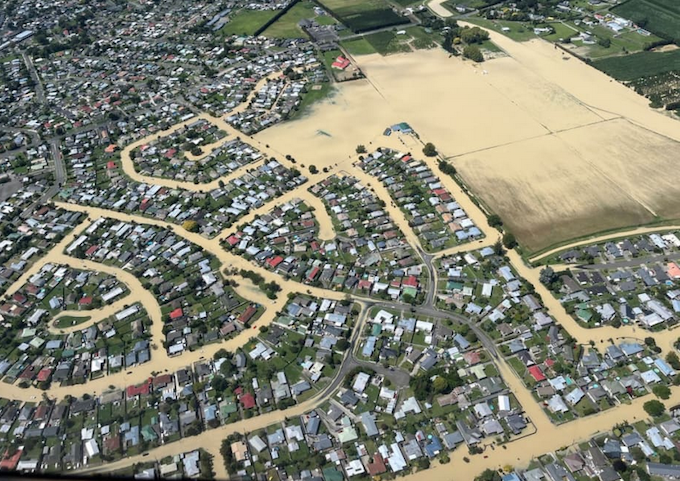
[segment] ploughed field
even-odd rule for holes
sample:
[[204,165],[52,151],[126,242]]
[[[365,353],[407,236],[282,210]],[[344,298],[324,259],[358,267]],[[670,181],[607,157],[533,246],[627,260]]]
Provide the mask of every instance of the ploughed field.
[[565,240],[597,232],[653,222],[659,218],[671,219],[680,216],[680,205],[677,201],[680,188],[669,173],[673,170],[675,152],[679,147],[676,142],[641,128],[624,119],[615,119],[599,123],[462,156],[454,162],[464,178],[483,201],[502,217],[509,228],[529,251],[536,251]]

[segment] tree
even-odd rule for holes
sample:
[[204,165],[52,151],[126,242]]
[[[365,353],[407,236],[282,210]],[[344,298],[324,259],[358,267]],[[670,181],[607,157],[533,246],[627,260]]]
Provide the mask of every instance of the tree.
[[475,478],[475,481],[501,481],[501,477],[499,473],[495,470],[489,469],[484,470],[480,475]]
[[463,28],[460,32],[460,36],[461,40],[467,44],[477,43],[481,43],[484,41],[489,39],[489,34],[487,31],[475,26],[471,28]]
[[678,356],[675,352],[669,352],[666,356],[666,360],[671,367],[676,370],[680,370],[680,359]]
[[432,384],[433,389],[435,393],[439,394],[441,393],[445,393],[448,389],[449,387],[448,382],[445,378],[441,376],[437,376],[434,380]]
[[361,144],[356,147],[356,153],[359,154],[366,153],[367,151],[364,145],[362,144]]
[[466,340],[472,344],[473,344],[478,341],[478,337],[474,331],[472,330],[470,330],[465,336]]
[[656,385],[652,388],[652,392],[659,398],[665,400],[669,398],[671,393],[670,388],[665,385],[663,385],[659,384],[661,385]]
[[310,173],[313,174],[317,174],[318,172],[318,170],[316,166],[314,165],[310,165],[309,168]]
[[549,265],[540,271],[539,279],[541,283],[547,286],[553,283],[556,279],[556,275],[553,269]]
[[[211,385],[214,390],[220,393],[224,391],[228,388],[229,384],[227,380],[224,377],[220,376],[214,376],[211,381]],[[230,361],[225,361],[226,364]]]
[[502,226],[504,224],[503,223],[499,215],[495,214],[492,214],[488,216],[488,222],[490,226],[494,228],[498,228]]
[[500,239],[494,243],[493,248],[495,254],[499,256],[502,256],[505,252],[503,245]]
[[502,238],[503,244],[507,249],[512,249],[517,246],[517,243],[515,237],[512,233],[507,233],[503,235],[503,240]]
[[614,470],[620,473],[624,472],[627,470],[627,466],[625,462],[620,459],[616,459],[612,464]]
[[476,62],[483,62],[484,58],[482,52],[477,46],[473,45],[466,45],[463,50],[463,57],[467,58]]
[[611,45],[611,41],[609,38],[605,37],[600,37],[597,42],[599,45],[605,48],[609,48]]
[[349,343],[346,339],[342,338],[336,342],[335,346],[338,350],[343,351],[344,351],[349,347]]
[[439,162],[439,169],[444,173],[452,177],[454,177],[455,176],[457,172],[454,166],[447,162],[443,160]]
[[426,156],[431,157],[433,157],[437,155],[437,151],[435,145],[429,142],[428,141],[423,148],[423,152]]
[[661,402],[657,400],[651,400],[644,403],[643,407],[645,411],[648,414],[654,417],[658,417],[662,415],[665,411],[665,405]]
[[199,227],[197,222],[193,220],[186,220],[182,225],[183,228],[189,232],[197,232]]
[[646,459],[646,457],[642,449],[637,446],[635,446],[630,449],[630,452],[636,462],[639,463]]

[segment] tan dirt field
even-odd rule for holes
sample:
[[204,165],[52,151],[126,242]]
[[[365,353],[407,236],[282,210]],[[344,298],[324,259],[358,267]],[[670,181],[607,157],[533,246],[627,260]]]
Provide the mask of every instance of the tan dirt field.
[[[614,182],[599,172],[598,168],[579,155],[572,144],[562,139],[558,134],[529,140],[463,156],[455,159],[455,165],[473,190],[503,219],[505,224],[529,250],[537,250],[567,239],[590,233],[626,226],[652,222],[654,216]],[[600,159],[603,165],[607,159]]]
[[654,48],[650,51],[657,52],[667,52],[676,50],[680,47],[675,44],[666,44],[668,45],[664,45],[657,47]]
[[596,70],[569,56],[540,39],[520,44],[491,31],[492,40],[511,56],[478,64],[451,57],[440,49],[386,56],[371,55],[355,58],[369,79],[339,85],[334,96],[300,120],[273,127],[255,136],[258,140],[274,145],[299,159],[309,159],[319,167],[346,161],[360,142],[370,149],[394,141],[381,135],[386,126],[402,121],[408,122],[424,141],[432,141],[444,157],[450,158],[470,187],[490,209],[500,214],[523,245],[532,252],[563,241],[611,229],[635,226],[656,220],[656,216],[675,219],[680,213],[674,200],[678,190],[668,175],[672,153],[678,150],[680,123],[649,108],[647,100]]

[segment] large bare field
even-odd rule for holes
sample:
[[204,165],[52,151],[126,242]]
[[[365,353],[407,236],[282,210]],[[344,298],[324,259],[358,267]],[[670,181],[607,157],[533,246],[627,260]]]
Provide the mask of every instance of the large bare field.
[[375,55],[356,58],[368,79],[339,85],[333,98],[315,107],[310,115],[294,122],[276,126],[257,135],[259,139],[307,164],[330,167],[354,157],[357,143],[375,147],[396,142],[380,135],[386,126],[406,120],[425,142],[433,142],[443,156],[449,158],[482,202],[500,215],[528,251],[536,251],[563,241],[606,230],[680,217],[679,188],[671,178],[673,154],[679,151],[680,122],[648,107],[648,101],[600,72],[540,40],[518,43],[491,31],[492,40],[510,56],[478,64],[451,57],[439,49],[382,57]]
[[[595,164],[579,153],[572,143],[587,137],[597,144],[598,133],[593,125],[570,132],[572,138],[566,141],[561,134],[549,135],[454,158],[454,164],[469,185],[490,208],[501,216],[507,226],[528,250],[534,251],[564,240],[605,230],[651,222],[655,217],[612,177],[601,173],[613,162],[611,157],[599,156]],[[599,137],[604,143],[609,140]]]

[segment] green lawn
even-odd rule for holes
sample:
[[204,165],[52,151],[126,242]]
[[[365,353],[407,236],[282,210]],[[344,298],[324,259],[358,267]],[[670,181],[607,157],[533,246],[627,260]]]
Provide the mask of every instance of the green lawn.
[[425,28],[418,26],[414,27],[410,27],[406,29],[407,34],[414,38],[414,40],[411,45],[417,49],[426,49],[435,47],[441,43],[441,37],[437,34],[432,32],[428,32]]
[[372,54],[376,53],[376,49],[364,38],[359,38],[340,42],[341,44],[351,55],[365,55]]
[[312,105],[316,102],[326,98],[333,93],[333,86],[328,82],[323,82],[320,89],[316,90],[313,90],[313,86],[308,86],[308,92],[303,97],[300,103],[298,110],[291,115],[291,119],[298,118],[307,113]]
[[364,37],[364,39],[370,43],[376,51],[382,55],[401,52],[408,52],[412,50],[406,43],[411,37],[404,34],[398,35],[391,31],[382,31]]
[[487,50],[491,52],[500,52],[501,50],[499,47],[490,40],[487,40],[483,42],[482,41],[481,48]]
[[[383,31],[367,35],[360,39],[346,42],[343,44],[349,51],[350,48],[358,50],[357,54],[363,54],[365,48],[365,53],[372,53],[376,52],[382,55],[404,52],[410,52],[414,49],[425,49],[435,47],[438,43],[436,34],[428,32],[423,27],[411,27],[407,29],[401,30],[395,27],[394,31]],[[360,42],[360,40],[365,40],[370,46],[370,47]],[[352,45],[351,42],[358,42]],[[398,34],[395,32],[404,32]]]
[[70,327],[81,324],[91,319],[91,316],[63,316],[56,321],[56,328],[62,329]]
[[265,36],[275,38],[307,38],[298,24],[302,19],[314,19],[321,24],[330,24],[335,23],[334,19],[327,15],[317,16],[314,10],[314,4],[310,1],[305,0],[298,3],[294,6],[284,15],[262,33]]
[[[466,21],[473,24],[498,32],[516,41],[521,42],[537,38],[536,34],[534,34],[532,25],[528,23],[499,20],[489,20],[477,17],[470,17],[465,19]],[[504,26],[505,27],[509,28],[509,31],[503,31]]]
[[564,39],[570,38],[580,33],[579,30],[567,25],[560,22],[556,22],[549,25],[556,31],[554,33],[547,35],[541,36],[545,39],[549,41],[554,42]]
[[222,28],[221,32],[225,35],[251,35],[277,14],[279,10],[260,11],[256,10],[248,10],[244,9],[231,16],[229,22]]

